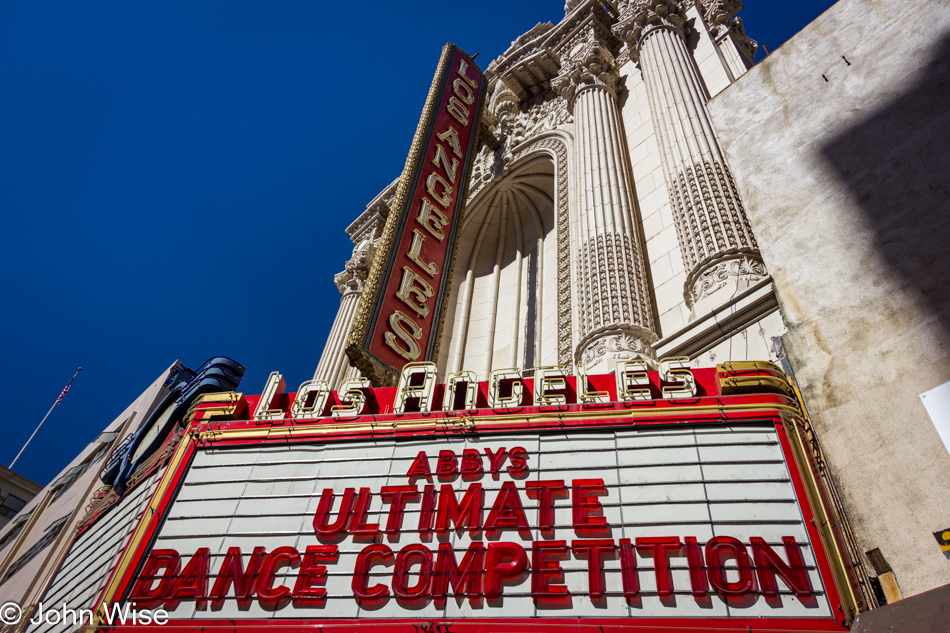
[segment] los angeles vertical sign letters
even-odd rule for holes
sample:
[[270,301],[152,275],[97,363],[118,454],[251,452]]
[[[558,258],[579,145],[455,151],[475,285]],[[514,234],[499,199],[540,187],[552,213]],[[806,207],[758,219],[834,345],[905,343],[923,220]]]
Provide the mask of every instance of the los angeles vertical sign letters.
[[452,44],[446,44],[421,117],[405,167],[398,185],[372,267],[346,343],[346,352],[352,362],[376,386],[394,385],[401,368],[408,362],[436,360],[445,307],[450,291],[459,224],[462,218],[471,162],[476,149],[478,122],[485,91],[485,79],[470,57]]

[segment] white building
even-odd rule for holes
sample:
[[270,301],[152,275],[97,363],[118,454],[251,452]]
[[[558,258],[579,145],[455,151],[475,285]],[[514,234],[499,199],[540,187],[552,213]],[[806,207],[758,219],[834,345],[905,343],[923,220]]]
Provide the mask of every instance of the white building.
[[[0,532],[0,598],[22,605],[29,605],[41,591],[44,582],[59,563],[62,550],[70,541],[77,527],[87,516],[87,507],[107,491],[99,477],[100,471],[110,454],[120,448],[168,392],[166,381],[182,368],[178,361],[164,371],[96,437],[89,442],[52,482],[42,489]],[[122,541],[115,541],[104,546],[101,556],[107,559],[115,554]],[[80,582],[95,591],[101,578],[87,577]],[[127,535],[132,523],[119,529],[120,534]]]
[[[488,65],[489,95],[482,118],[488,129],[473,168],[438,365],[441,373],[469,369],[485,380],[492,369],[585,363],[590,374],[610,372],[618,360],[688,355],[698,367],[731,360],[774,359],[772,339],[785,332],[765,265],[707,110],[706,103],[749,69],[757,45],[743,33],[739,2],[708,0],[697,2],[571,0],[560,24],[540,23]],[[335,281],[344,297],[315,377],[336,386],[343,377],[357,375],[343,352],[344,342],[396,188],[395,182],[377,196],[347,230],[355,246],[352,257]]]

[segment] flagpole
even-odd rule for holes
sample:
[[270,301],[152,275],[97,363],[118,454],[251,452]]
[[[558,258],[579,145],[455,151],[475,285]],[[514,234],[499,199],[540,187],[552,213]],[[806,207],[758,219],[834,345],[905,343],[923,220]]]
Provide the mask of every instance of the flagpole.
[[40,422],[29,438],[19,452],[9,467],[12,471],[14,465],[37,433],[43,424],[52,412],[55,407],[60,403],[63,397],[78,375],[83,369],[79,367],[63,391]]

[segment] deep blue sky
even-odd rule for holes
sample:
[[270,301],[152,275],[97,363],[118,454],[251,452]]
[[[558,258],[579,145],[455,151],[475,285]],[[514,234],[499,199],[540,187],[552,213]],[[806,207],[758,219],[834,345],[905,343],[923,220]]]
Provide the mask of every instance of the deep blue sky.
[[[0,329],[4,334],[0,391],[3,404],[0,461],[7,466],[79,364],[85,370],[18,463],[17,471],[45,485],[164,369],[178,358],[191,368],[217,353],[230,356],[249,367],[241,390],[258,394],[269,371],[280,370],[291,388],[312,377],[340,299],[332,281],[353,248],[343,230],[401,170],[442,45],[451,40],[478,58],[483,67],[539,21],[558,21],[564,14],[560,0],[495,0],[464,3],[193,0],[53,2],[30,0],[0,5],[0,208],[3,217]],[[772,51],[832,4],[831,0],[750,0],[742,13],[748,34]]]

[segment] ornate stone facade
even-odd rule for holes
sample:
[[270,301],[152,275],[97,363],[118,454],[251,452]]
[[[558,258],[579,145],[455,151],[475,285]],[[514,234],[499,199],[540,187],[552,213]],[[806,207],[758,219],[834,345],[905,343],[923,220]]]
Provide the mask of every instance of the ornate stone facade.
[[568,159],[567,144],[558,136],[549,136],[521,145],[513,156],[513,162],[530,155],[545,151],[552,152],[555,158],[556,181],[557,265],[557,338],[558,342],[557,363],[568,367],[572,361],[572,303],[571,280],[571,254],[569,228],[568,179]]
[[322,355],[314,375],[314,380],[325,380],[333,389],[345,378],[355,377],[360,374],[350,363],[344,351],[345,342],[376,253],[376,248],[390,209],[389,205],[395,194],[396,181],[380,193],[367,207],[365,211],[348,227],[347,232],[355,245],[351,257],[344,266],[344,270],[334,276],[334,282],[341,295],[340,306]]
[[[609,371],[617,361],[640,358],[653,363],[659,350],[692,353],[726,342],[734,333],[722,331],[712,313],[769,279],[742,203],[706,112],[709,90],[720,90],[747,69],[756,44],[745,36],[735,0],[567,0],[563,21],[541,23],[522,35],[484,70],[489,83],[467,194],[467,210],[460,229],[461,244],[445,330],[439,371],[484,370],[515,364],[527,369],[537,365],[586,363],[591,374]],[[373,249],[354,233],[354,255],[337,278],[340,291],[358,296]],[[384,192],[371,204],[382,218],[387,211]],[[364,213],[359,221],[369,227],[373,220]]]
[[612,28],[613,33],[622,41],[627,43],[630,59],[636,62],[639,58],[640,45],[646,36],[657,29],[667,29],[683,37],[689,35],[684,8],[685,3],[678,0],[629,0],[621,4],[621,13],[617,22]]
[[758,259],[744,255],[738,255],[737,257],[718,261],[714,266],[703,268],[701,274],[691,277],[688,282],[689,293],[694,302],[698,302],[724,288],[734,289],[742,280],[751,283],[764,277],[768,274],[765,265]]
[[611,361],[625,360],[635,357],[655,361],[656,353],[648,342],[656,338],[650,331],[633,324],[617,324],[603,327],[595,330],[582,340],[579,346],[583,351],[578,361],[584,363],[586,367],[602,365]]
[[572,110],[576,93],[585,88],[599,86],[605,88],[616,97],[620,79],[614,62],[614,58],[604,43],[598,40],[595,31],[590,30],[586,41],[579,43],[561,59],[561,71],[552,81],[552,86]]
[[758,46],[756,42],[746,35],[742,19],[735,16],[742,9],[742,3],[737,0],[702,0],[702,7],[704,11],[704,19],[713,37],[719,42],[726,37],[731,37],[736,46],[749,64],[751,64]]
[[334,276],[334,281],[341,294],[352,292],[362,293],[365,280],[371,267],[376,251],[376,247],[373,241],[367,240],[358,245],[354,250],[353,257],[345,264],[345,270]]
[[494,149],[486,144],[481,145],[474,160],[468,192],[469,203],[489,184],[505,175],[513,164],[525,154],[526,143],[547,132],[568,128],[573,121],[573,116],[568,110],[566,102],[550,90],[540,93],[520,105],[513,93],[503,87],[493,97],[494,105],[491,132],[499,141]]
[[[502,83],[496,82],[496,90],[489,105],[492,124],[491,132],[499,142],[494,149],[483,143],[475,157],[468,193],[469,205],[488,187],[508,174],[511,167],[532,156],[547,155],[555,162],[555,203],[557,251],[557,286],[558,314],[557,321],[557,363],[568,366],[572,363],[572,311],[569,222],[568,186],[568,142],[560,135],[551,135],[554,130],[572,131],[574,118],[565,101],[550,89],[538,93],[523,102],[519,102],[515,94]],[[547,31],[540,26],[524,37],[536,31],[542,33]]]

